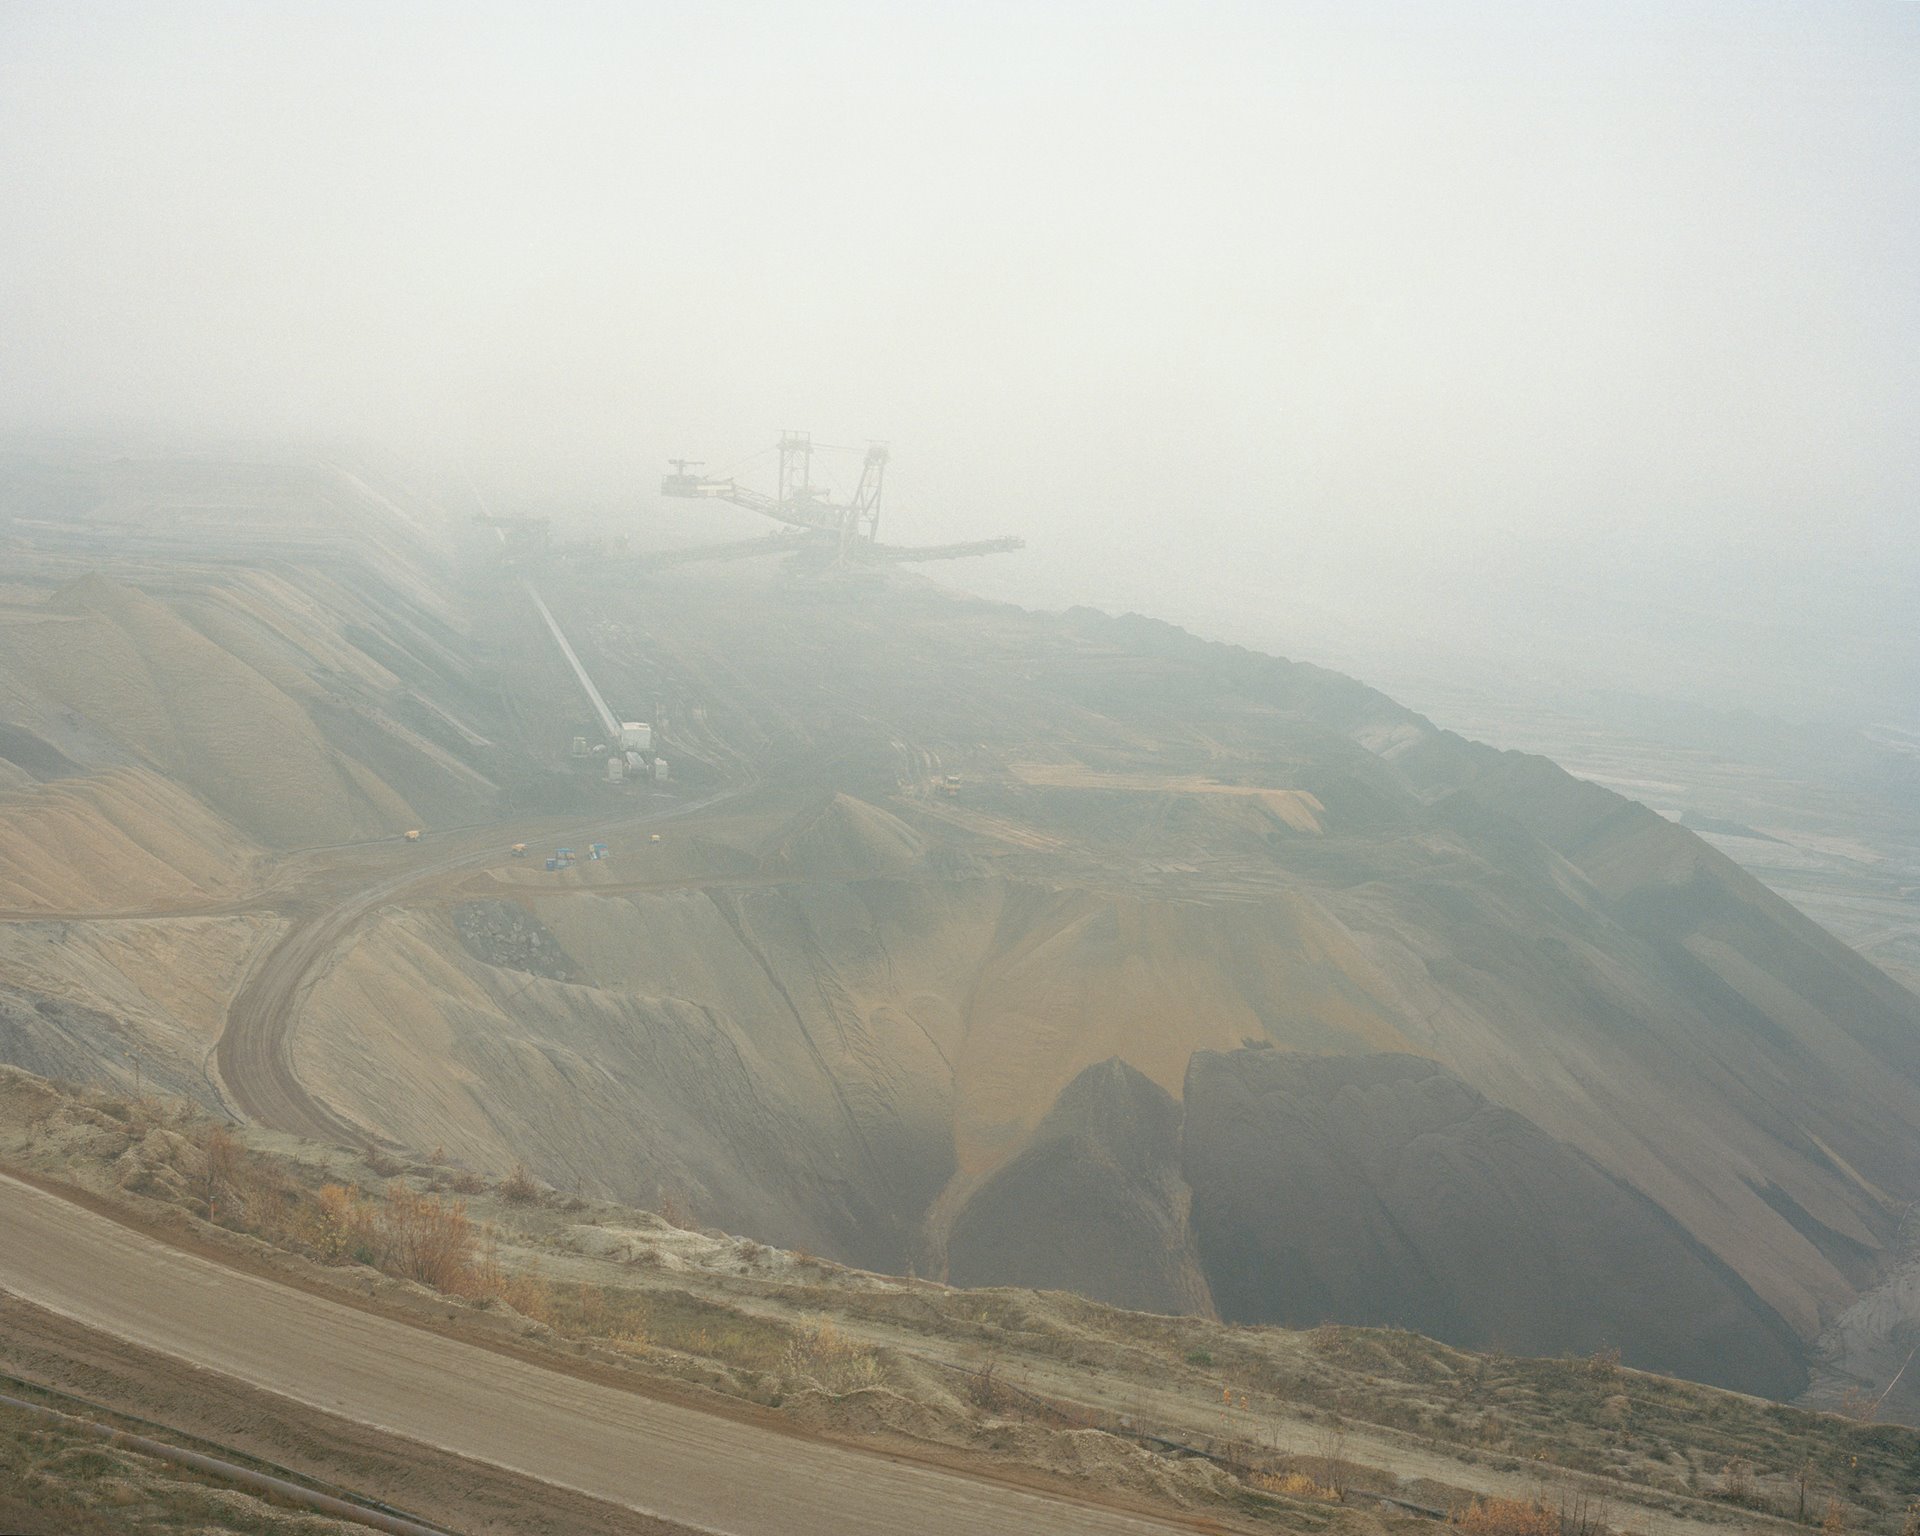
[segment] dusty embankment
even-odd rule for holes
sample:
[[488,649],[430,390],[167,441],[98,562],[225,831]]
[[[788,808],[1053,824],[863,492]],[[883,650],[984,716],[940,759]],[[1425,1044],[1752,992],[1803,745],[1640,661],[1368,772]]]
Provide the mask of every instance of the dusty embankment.
[[[341,1152],[248,1153],[162,1106],[71,1099],[14,1074],[0,1092],[0,1158],[92,1184],[144,1223],[214,1210],[224,1227],[193,1219],[174,1239],[302,1286],[336,1286],[342,1298],[611,1380],[631,1374],[651,1392],[719,1394],[796,1426],[1007,1476],[1044,1474],[1237,1520],[1267,1509],[1284,1526],[1347,1522],[1366,1509],[1365,1487],[1434,1508],[1477,1494],[1609,1500],[1619,1526],[1704,1532],[1771,1528],[1770,1511],[1792,1510],[1799,1468],[1810,1467],[1816,1497],[1842,1499],[1856,1528],[1894,1532],[1920,1465],[1920,1434],[1802,1413],[1621,1369],[1610,1360],[1536,1361],[1471,1356],[1404,1333],[1327,1329],[1302,1334],[1124,1312],[1065,1296],[1013,1290],[967,1291],[867,1274],[512,1180],[498,1185],[445,1164],[423,1164],[396,1183]],[[352,1243],[383,1264],[406,1266],[392,1223],[458,1202],[493,1225],[484,1263],[446,1298],[353,1264]],[[1212,1453],[1239,1472],[1153,1453],[1174,1442]],[[1263,1479],[1295,1490],[1262,1507]]]
[[620,1391],[384,1319],[189,1255],[1,1176],[0,1201],[8,1228],[23,1240],[0,1257],[0,1285],[102,1331],[316,1407],[338,1407],[357,1421],[696,1527],[750,1533],[890,1533],[909,1528],[967,1536],[1024,1527],[1115,1536],[1169,1529],[1163,1521],[1082,1506],[834,1447]]

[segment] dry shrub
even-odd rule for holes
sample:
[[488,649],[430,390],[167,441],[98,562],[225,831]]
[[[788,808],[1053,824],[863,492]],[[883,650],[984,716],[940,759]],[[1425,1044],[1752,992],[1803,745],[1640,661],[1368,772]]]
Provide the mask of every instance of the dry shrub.
[[545,1278],[538,1271],[506,1274],[496,1294],[501,1301],[532,1321],[550,1325],[555,1317],[551,1289]]
[[430,1287],[452,1293],[464,1292],[471,1284],[476,1248],[476,1238],[463,1201],[444,1202],[436,1196],[416,1193],[397,1179],[387,1186],[381,1224],[385,1247],[383,1269]]
[[480,1255],[480,1238],[469,1217],[464,1201],[444,1201],[436,1195],[415,1192],[400,1180],[391,1181],[379,1202],[370,1201],[358,1190],[336,1184],[323,1186],[295,1224],[295,1234],[328,1263],[359,1261],[448,1294],[467,1296],[505,1295],[515,1283],[503,1274],[491,1251]]
[[1879,1407],[1879,1399],[1872,1392],[1858,1386],[1854,1386],[1847,1389],[1835,1411],[1844,1417],[1862,1422],[1871,1422],[1876,1415]]
[[341,1263],[354,1259],[370,1263],[375,1262],[377,1237],[375,1213],[356,1189],[329,1183],[318,1190],[313,1206],[304,1213],[303,1229],[299,1234],[326,1263]]
[[449,1183],[452,1190],[457,1193],[469,1196],[484,1193],[487,1187],[485,1178],[475,1171],[467,1169],[456,1170],[450,1177]]
[[608,1343],[625,1353],[646,1354],[652,1346],[651,1332],[644,1322],[635,1320],[629,1322],[606,1336]]
[[1561,1492],[1557,1510],[1559,1536],[1609,1536],[1613,1514],[1611,1501],[1597,1496],[1583,1487],[1570,1485]]
[[1297,1471],[1257,1473],[1251,1479],[1254,1486],[1267,1492],[1297,1498],[1310,1498],[1333,1501],[1340,1497],[1335,1488],[1315,1481],[1312,1477]]
[[207,1219],[232,1228],[250,1229],[273,1238],[287,1235],[293,1223],[293,1210],[302,1194],[281,1168],[250,1153],[226,1128],[213,1124],[202,1129],[194,1139],[205,1165],[199,1181]]
[[477,1300],[498,1300],[533,1321],[550,1325],[556,1320],[551,1288],[536,1267],[524,1273],[509,1272],[499,1262],[491,1228],[484,1230],[481,1253],[471,1264],[459,1287],[460,1293]]
[[1005,1411],[1010,1395],[998,1375],[998,1357],[990,1354],[981,1367],[968,1377],[966,1391],[969,1399],[975,1406],[998,1416]]
[[683,1230],[693,1230],[696,1225],[689,1206],[670,1192],[661,1196],[657,1215],[670,1226]]
[[1473,1536],[1560,1536],[1561,1525],[1559,1513],[1538,1501],[1489,1498],[1484,1500],[1476,1499],[1465,1510],[1454,1514],[1449,1524]]
[[365,1150],[362,1159],[368,1169],[381,1178],[394,1178],[405,1172],[405,1165],[383,1150],[375,1147],[370,1147]]
[[500,1183],[498,1192],[503,1199],[515,1204],[531,1204],[540,1201],[542,1193],[541,1187],[523,1163],[516,1163],[509,1176]]
[[612,1317],[604,1287],[581,1282],[577,1287],[575,1302],[578,1331],[590,1337],[606,1336],[612,1328]]
[[290,1231],[301,1194],[297,1186],[279,1170],[268,1167],[253,1167],[246,1197],[246,1209],[255,1227],[260,1231],[277,1237]]
[[238,1200],[245,1155],[240,1143],[223,1127],[215,1125],[208,1127],[198,1140],[206,1165],[204,1200],[210,1220],[217,1220],[222,1201]]
[[782,1373],[789,1381],[810,1378],[836,1396],[880,1384],[885,1375],[879,1357],[871,1347],[845,1334],[828,1319],[805,1329],[789,1343],[782,1362]]
[[1337,1497],[1345,1497],[1348,1469],[1344,1461],[1344,1454],[1347,1432],[1344,1422],[1338,1416],[1334,1416],[1317,1428],[1313,1437],[1317,1458],[1321,1464],[1323,1485],[1333,1488]]

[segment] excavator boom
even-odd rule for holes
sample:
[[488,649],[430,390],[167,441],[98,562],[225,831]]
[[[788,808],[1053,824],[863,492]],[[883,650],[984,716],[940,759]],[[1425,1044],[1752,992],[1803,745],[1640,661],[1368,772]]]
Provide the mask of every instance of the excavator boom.
[[[859,482],[850,503],[836,503],[810,480],[814,443],[806,432],[783,432],[775,448],[779,456],[778,493],[771,495],[739,485],[735,480],[694,474],[701,461],[669,460],[672,472],[661,478],[661,495],[675,498],[722,500],[759,514],[793,529],[823,535],[832,541],[830,557],[833,564],[927,562],[1003,552],[1025,547],[1022,539],[1006,538],[924,547],[880,545],[877,538],[885,473],[890,455],[884,443],[869,445]],[[815,541],[815,548],[826,548],[824,541]],[[684,553],[680,558],[702,558]]]

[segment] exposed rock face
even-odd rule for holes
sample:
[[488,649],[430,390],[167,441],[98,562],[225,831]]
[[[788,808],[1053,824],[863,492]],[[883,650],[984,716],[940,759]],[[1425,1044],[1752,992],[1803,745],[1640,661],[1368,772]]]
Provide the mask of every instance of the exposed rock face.
[[1542,1354],[1617,1346],[1629,1364],[1688,1377],[1712,1376],[1769,1396],[1791,1395],[1806,1383],[1799,1350],[1783,1323],[1654,1205],[1518,1115],[1491,1102],[1433,1062],[1407,1056],[1309,1057],[1270,1051],[1196,1054],[1188,1076],[1184,1147],[1197,1241],[1222,1315],[1231,1320],[1309,1326],[1324,1320],[1401,1326],[1461,1345]]
[[1211,1300],[1186,1231],[1187,1190],[1179,1174],[1180,1107],[1170,1094],[1116,1057],[1086,1068],[1063,1092],[1026,1147],[967,1202],[948,1239],[948,1279],[959,1286],[1018,1285],[1073,1291],[1117,1305],[1160,1312],[1212,1312]]
[[474,957],[490,965],[516,970],[555,981],[589,981],[585,969],[565,951],[551,931],[523,906],[510,901],[475,901],[456,904],[451,914],[462,943]]

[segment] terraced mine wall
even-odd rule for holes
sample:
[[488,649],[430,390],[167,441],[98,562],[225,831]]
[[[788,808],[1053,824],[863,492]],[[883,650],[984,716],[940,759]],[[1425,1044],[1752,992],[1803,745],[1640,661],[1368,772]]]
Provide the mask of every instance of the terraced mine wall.
[[[230,559],[160,562],[167,525],[113,470],[101,495],[150,534],[123,569],[46,549],[0,604],[0,1052],[38,1069],[228,1102],[216,1052],[246,977],[284,980],[289,1067],[330,1126],[645,1206],[669,1201],[706,1223],[883,1271],[1066,1287],[1135,1307],[1255,1320],[1396,1322],[1466,1344],[1552,1352],[1619,1346],[1629,1361],[1776,1394],[1796,1389],[1811,1343],[1898,1267],[1902,1215],[1920,1187],[1920,1002],[1674,823],[1533,758],[1467,743],[1349,679],[1132,618],[1020,612],[892,579],[849,593],[776,571],[678,569],[635,584],[581,576],[547,593],[608,696],[659,699],[692,812],[661,836],[616,839],[613,859],[552,872],[505,854],[521,817],[610,815],[602,790],[555,763],[583,719],[577,688],[509,573],[481,571],[462,590],[426,527],[325,471],[233,472],[233,502],[258,516]],[[337,510],[361,531],[322,538]]]

